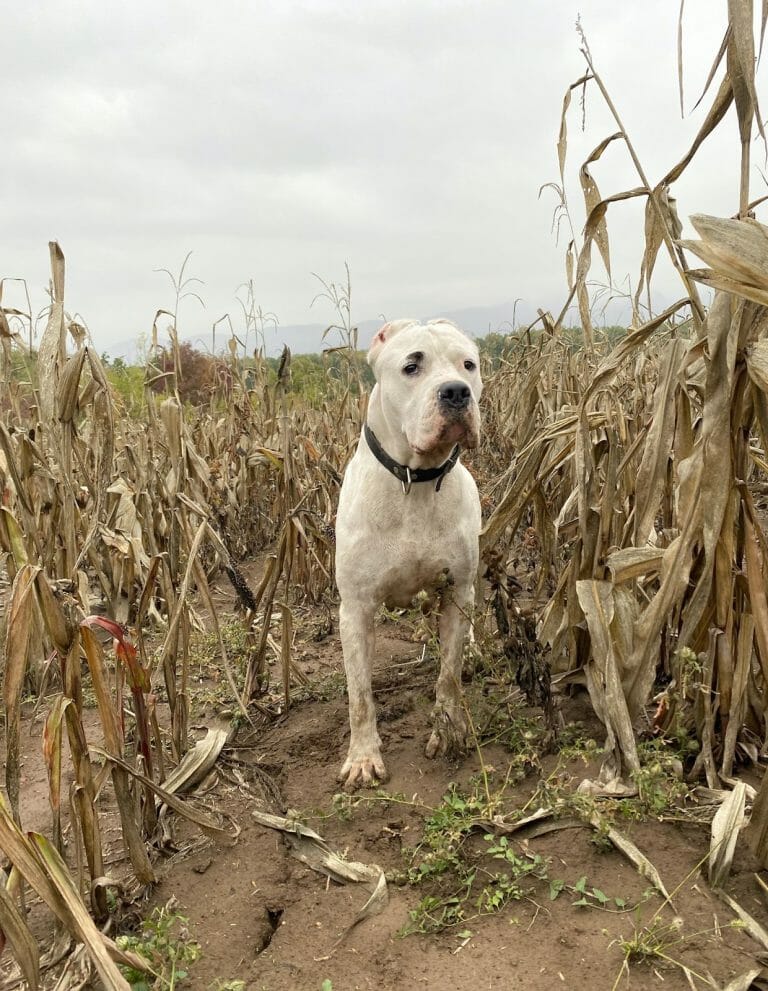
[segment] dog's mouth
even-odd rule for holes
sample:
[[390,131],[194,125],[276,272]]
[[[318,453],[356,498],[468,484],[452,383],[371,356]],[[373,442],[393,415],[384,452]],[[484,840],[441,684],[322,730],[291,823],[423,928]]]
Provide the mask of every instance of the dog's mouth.
[[466,442],[466,439],[470,432],[468,424],[462,420],[451,420],[444,425],[440,433],[440,441],[444,443],[449,443],[453,444],[462,442]]
[[468,417],[455,418],[450,417],[440,422],[437,430],[429,436],[418,438],[418,443],[411,442],[411,449],[418,455],[426,456],[444,452],[447,456],[454,445],[458,444],[467,449],[477,448],[479,441],[478,430],[472,419]]
[[469,449],[477,447],[479,443],[479,423],[478,418],[471,407],[461,411],[444,413],[438,422],[438,429],[436,433],[435,446],[462,444],[461,446]]

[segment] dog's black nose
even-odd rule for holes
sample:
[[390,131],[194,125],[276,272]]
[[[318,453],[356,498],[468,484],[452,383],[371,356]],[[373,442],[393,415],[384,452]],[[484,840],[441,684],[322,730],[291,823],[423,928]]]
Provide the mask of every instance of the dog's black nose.
[[470,388],[466,383],[459,381],[451,381],[442,384],[438,389],[438,399],[441,405],[447,408],[458,411],[467,408],[469,404],[471,396],[471,392]]

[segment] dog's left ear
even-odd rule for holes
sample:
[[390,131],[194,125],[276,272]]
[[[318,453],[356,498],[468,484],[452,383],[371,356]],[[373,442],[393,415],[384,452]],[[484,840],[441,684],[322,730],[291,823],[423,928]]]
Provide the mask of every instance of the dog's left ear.
[[375,369],[375,363],[383,347],[387,343],[398,333],[408,327],[419,323],[414,319],[409,318],[389,322],[383,325],[373,338],[369,350],[367,359],[370,366]]

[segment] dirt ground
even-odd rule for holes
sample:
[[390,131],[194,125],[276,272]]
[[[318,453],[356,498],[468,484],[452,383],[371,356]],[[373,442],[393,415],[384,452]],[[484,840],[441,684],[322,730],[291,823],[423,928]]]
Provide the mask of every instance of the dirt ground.
[[[379,628],[375,686],[389,779],[385,791],[401,801],[346,801],[335,779],[346,748],[347,715],[337,637],[299,651],[303,665],[321,680],[323,698],[298,702],[275,723],[256,734],[241,733],[242,744],[228,751],[229,771],[237,770],[252,792],[221,779],[207,800],[237,819],[243,831],[232,849],[208,845],[173,865],[153,895],[155,905],[175,897],[203,951],[192,972],[190,987],[223,988],[226,981],[241,980],[249,991],[290,991],[331,986],[336,991],[359,989],[528,989],[691,988],[683,969],[660,959],[635,963],[623,974],[620,938],[630,938],[659,911],[659,924],[672,927],[664,951],[699,975],[712,975],[722,986],[752,965],[760,948],[740,930],[729,927],[733,914],[710,892],[699,865],[708,848],[708,827],[687,822],[638,821],[620,826],[651,859],[672,895],[674,910],[655,895],[642,902],[648,883],[620,853],[596,848],[586,827],[562,829],[523,843],[521,849],[547,858],[547,880],[532,881],[530,893],[500,910],[436,934],[399,935],[426,892],[422,886],[390,884],[387,908],[345,934],[370,893],[357,885],[336,885],[290,856],[281,835],[252,821],[253,804],[281,813],[291,810],[347,859],[380,865],[387,873],[402,874],[409,850],[421,841],[427,808],[437,808],[452,784],[460,795],[472,793],[484,768],[491,791],[502,789],[513,754],[493,743],[456,761],[428,761],[423,754],[436,670],[405,631],[389,622]],[[566,762],[550,754],[520,782],[503,790],[503,810],[525,807],[540,780],[555,772],[568,789],[597,774],[597,762],[578,757]],[[565,894],[551,901],[549,881],[558,878],[572,885],[583,877],[607,895],[641,907],[619,913],[572,905],[578,896]],[[746,844],[742,844],[729,890],[754,915],[767,922]],[[600,739],[584,695],[560,702],[565,723],[577,719]]]
[[[522,898],[509,900],[498,912],[478,916],[469,898],[465,921],[439,933],[400,935],[420,901],[435,888],[398,882],[410,862],[408,852],[422,841],[426,819],[447,793],[466,795],[485,791],[503,794],[499,812],[520,809],[530,802],[538,783],[556,773],[558,787],[573,791],[581,779],[597,775],[597,760],[549,753],[519,781],[504,784],[516,754],[494,742],[453,762],[423,757],[436,668],[408,629],[387,621],[379,627],[375,688],[386,763],[391,776],[384,793],[361,793],[353,800],[339,795],[336,774],[344,755],[348,730],[338,635],[316,644],[310,621],[297,625],[296,659],[313,682],[280,718],[255,730],[244,727],[196,798],[203,806],[232,817],[242,829],[233,846],[213,842],[183,823],[176,830],[177,855],[156,860],[160,881],[144,905],[144,913],[170,902],[188,919],[188,938],[200,944],[201,954],[180,986],[209,991],[351,991],[355,989],[575,989],[687,989],[706,986],[696,975],[689,979],[676,960],[701,977],[712,975],[720,989],[759,960],[760,948],[742,929],[732,927],[733,914],[710,890],[700,867],[708,847],[709,828],[682,815],[619,824],[657,868],[673,898],[671,908],[656,894],[643,898],[650,885],[618,851],[595,846],[592,829],[573,825],[512,845],[517,852],[544,857],[546,879],[527,878]],[[254,821],[253,809],[295,814],[348,860],[380,865],[391,877],[386,909],[347,931],[371,892],[360,885],[333,883],[292,856],[281,834]],[[28,732],[23,784],[25,828],[46,828],[45,775],[37,754],[40,722]],[[768,913],[754,877],[756,866],[742,841],[727,889],[757,919],[768,924]],[[661,955],[623,967],[622,939],[630,939],[649,925],[665,929]],[[222,709],[205,670],[199,668],[194,732],[199,737],[220,718]],[[582,735],[601,737],[584,695],[558,699],[563,724],[583,723]],[[614,909],[574,906],[579,878],[606,895]],[[487,865],[486,842],[479,836],[464,841],[466,854]],[[480,685],[468,686],[470,709],[483,703]],[[553,901],[549,895],[553,880],[570,886]],[[528,720],[542,719],[533,709],[524,711]]]

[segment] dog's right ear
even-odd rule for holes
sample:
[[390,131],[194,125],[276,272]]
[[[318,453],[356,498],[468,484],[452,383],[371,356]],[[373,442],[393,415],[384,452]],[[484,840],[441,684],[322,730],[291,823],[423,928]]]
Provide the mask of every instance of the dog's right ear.
[[408,318],[392,321],[384,324],[374,337],[370,346],[367,358],[369,364],[375,371],[375,363],[383,347],[387,343],[398,333],[407,327],[414,325],[419,322],[414,319]]

